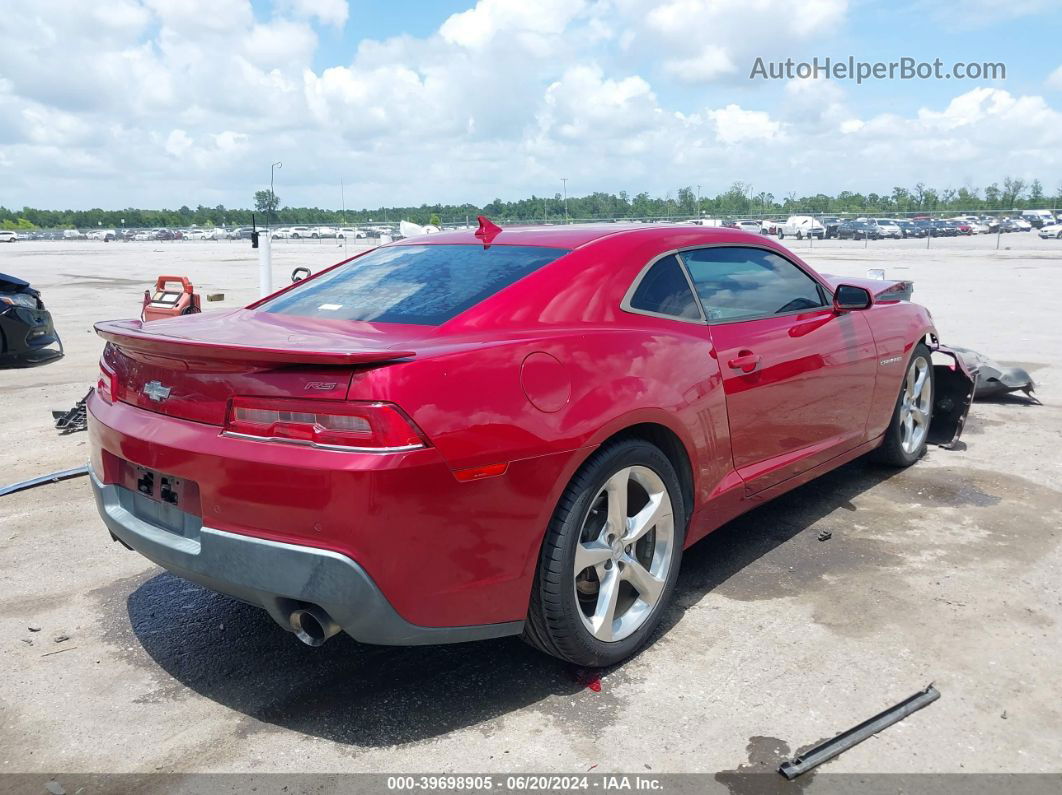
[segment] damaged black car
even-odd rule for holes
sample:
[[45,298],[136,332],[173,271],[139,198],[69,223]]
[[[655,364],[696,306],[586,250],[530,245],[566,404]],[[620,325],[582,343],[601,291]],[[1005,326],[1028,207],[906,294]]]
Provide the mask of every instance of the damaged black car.
[[60,358],[63,354],[61,341],[54,327],[51,315],[46,309],[38,291],[32,288],[29,283],[19,278],[0,273],[0,366],[22,366],[40,364]]

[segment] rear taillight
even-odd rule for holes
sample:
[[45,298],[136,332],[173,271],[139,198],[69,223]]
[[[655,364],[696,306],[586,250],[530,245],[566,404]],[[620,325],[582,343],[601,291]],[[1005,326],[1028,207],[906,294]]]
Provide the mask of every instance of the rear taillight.
[[100,362],[100,374],[97,381],[96,390],[97,394],[107,403],[114,403],[117,393],[117,377],[115,372],[102,360]]
[[396,405],[380,402],[348,402],[250,397],[233,397],[229,405],[224,432],[228,435],[247,437],[263,440],[300,444],[336,450],[380,452],[399,452],[427,446],[426,440],[412,421]]

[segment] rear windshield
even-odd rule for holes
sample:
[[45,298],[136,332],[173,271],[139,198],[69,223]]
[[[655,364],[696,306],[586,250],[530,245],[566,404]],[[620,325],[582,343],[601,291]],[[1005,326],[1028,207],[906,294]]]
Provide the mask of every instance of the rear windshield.
[[301,286],[297,286],[260,307],[264,311],[282,314],[336,318],[350,320],[429,325],[439,325],[525,276],[568,253],[567,249],[532,246],[435,245],[404,245],[380,248]]

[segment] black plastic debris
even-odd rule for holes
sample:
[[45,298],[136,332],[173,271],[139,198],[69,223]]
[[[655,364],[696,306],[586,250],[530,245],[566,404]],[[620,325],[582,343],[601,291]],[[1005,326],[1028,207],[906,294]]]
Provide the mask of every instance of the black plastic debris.
[[818,541],[823,542],[829,540],[832,536],[832,531],[828,530],[823,530],[818,533],[817,538]]
[[957,354],[974,377],[974,400],[991,399],[1021,391],[1027,400],[1040,404],[1039,400],[1032,394],[1035,389],[1035,383],[1027,371],[1019,367],[1006,367],[978,352],[968,349],[952,346],[951,350]]
[[778,769],[781,774],[790,780],[851,748],[880,731],[896,723],[938,699],[941,693],[930,683],[925,689],[854,727],[781,764]]
[[56,429],[63,435],[87,430],[86,402],[94,390],[90,388],[85,397],[78,401],[71,409],[64,411],[52,411]]

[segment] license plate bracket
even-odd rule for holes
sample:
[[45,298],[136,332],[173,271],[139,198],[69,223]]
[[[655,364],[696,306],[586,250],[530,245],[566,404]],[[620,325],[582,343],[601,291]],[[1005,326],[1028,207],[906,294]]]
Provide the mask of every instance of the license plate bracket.
[[177,507],[183,506],[186,483],[181,479],[143,467],[135,466],[133,472],[135,479],[135,488],[141,494],[151,499]]

